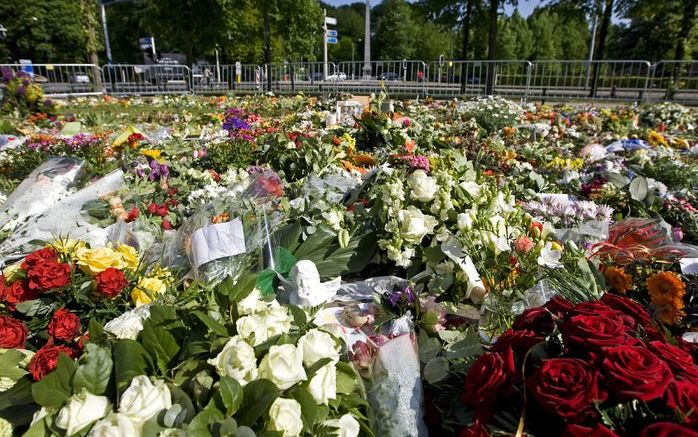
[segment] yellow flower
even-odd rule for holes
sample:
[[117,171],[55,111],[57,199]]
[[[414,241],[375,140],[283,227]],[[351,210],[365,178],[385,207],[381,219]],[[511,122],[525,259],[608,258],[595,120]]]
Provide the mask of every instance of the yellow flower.
[[653,146],[661,145],[666,146],[667,142],[665,138],[658,132],[657,132],[653,130],[649,132],[648,137],[648,142]]
[[139,262],[138,254],[135,248],[131,246],[125,244],[121,244],[116,248],[116,252],[120,254],[126,268],[133,270],[135,270],[138,268]]
[[140,153],[145,156],[157,160],[160,158],[162,152],[160,150],[154,149],[142,149]]
[[137,285],[133,290],[131,296],[133,302],[137,307],[151,303],[154,297],[167,291],[167,284],[158,278],[147,278],[145,277],[140,279]]
[[122,269],[126,266],[122,254],[114,250],[110,247],[103,247],[95,249],[88,249],[83,247],[76,250],[76,254],[77,264],[86,272],[94,276],[110,267],[118,269]]
[[685,139],[681,138],[677,138],[673,140],[673,145],[676,147],[683,149],[688,149],[690,146],[689,142]]
[[62,239],[62,238],[54,241],[49,245],[60,254],[65,255],[73,256],[79,248],[85,248],[85,243],[84,241],[69,239]]
[[553,250],[562,251],[563,249],[563,247],[557,242],[552,242],[551,245],[551,249]]
[[21,268],[21,262],[16,263],[5,267],[2,271],[6,284],[10,284],[23,276],[23,271]]

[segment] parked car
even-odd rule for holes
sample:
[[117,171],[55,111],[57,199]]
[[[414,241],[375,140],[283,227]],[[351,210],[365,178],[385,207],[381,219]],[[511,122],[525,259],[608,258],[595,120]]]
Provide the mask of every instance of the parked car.
[[346,73],[342,72],[338,72],[327,76],[327,80],[330,81],[343,81],[347,79],[347,77]]
[[400,76],[395,72],[384,72],[378,76],[378,80],[387,81],[395,81],[400,80]]
[[84,73],[75,73],[77,74],[70,75],[69,78],[70,83],[79,84],[88,84],[92,83],[88,75]]

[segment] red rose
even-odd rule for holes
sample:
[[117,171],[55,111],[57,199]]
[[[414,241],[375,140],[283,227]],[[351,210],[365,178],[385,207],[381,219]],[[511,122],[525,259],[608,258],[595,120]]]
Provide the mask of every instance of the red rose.
[[163,219],[162,221],[162,225],[161,225],[164,230],[168,230],[172,229],[172,226],[169,220],[167,219]]
[[27,335],[27,329],[23,322],[8,316],[0,316],[0,347],[8,349],[14,348],[19,349],[24,349]]
[[461,437],[489,437],[490,435],[486,428],[478,422],[472,423],[472,425],[462,428],[458,436]]
[[139,210],[138,208],[134,206],[129,211],[127,217],[125,221],[127,222],[131,222],[135,220],[139,217]]
[[588,362],[579,359],[567,358],[555,358],[546,360],[527,380],[527,388],[542,408],[552,414],[568,420],[583,419],[594,414],[593,401],[598,400],[604,400],[605,396],[598,389],[598,372],[592,368]]
[[35,251],[29,254],[25,257],[21,267],[25,271],[34,265],[42,261],[58,261],[58,254],[52,247],[47,247],[42,249]]
[[693,356],[694,360],[698,361],[698,342],[695,343],[690,341],[685,340],[680,336],[677,340],[677,346],[681,349],[687,352]]
[[460,398],[463,403],[470,406],[478,408],[485,407],[497,401],[500,397],[504,396],[511,390],[516,374],[513,351],[509,349],[501,353],[490,352],[483,355],[478,358],[469,369],[464,382],[464,387]]
[[575,424],[570,424],[566,427],[562,437],[588,437],[592,436],[597,437],[618,437],[618,435],[603,425],[598,423],[592,428],[579,425]]
[[547,334],[553,332],[554,326],[552,315],[550,311],[544,307],[537,307],[525,310],[524,312],[517,317],[512,326],[513,330],[530,330],[540,334]]
[[61,308],[54,312],[53,316],[48,326],[48,333],[52,338],[66,342],[74,340],[81,333],[81,323],[79,317],[64,308]]
[[129,284],[122,270],[110,267],[98,274],[95,278],[96,289],[99,293],[108,298],[113,298],[119,295],[124,288]]
[[156,215],[158,210],[158,205],[153,202],[151,202],[148,207],[148,212],[152,215]]
[[586,302],[583,302],[576,305],[568,312],[568,317],[575,315],[602,315],[606,317],[612,317],[623,321],[629,331],[634,331],[637,325],[637,321],[633,317],[614,309],[602,302],[598,301],[590,301]]
[[640,432],[639,437],[698,437],[698,433],[684,426],[671,422],[656,422],[646,427]]
[[634,318],[637,323],[644,327],[651,326],[651,317],[640,304],[628,298],[610,293],[605,293],[600,300],[611,308],[621,312]]
[[30,300],[36,299],[38,296],[38,292],[29,288],[26,281],[22,280],[17,280],[8,287],[4,287],[3,292],[2,299],[6,302],[8,307],[11,311],[15,311],[16,304]]
[[524,354],[535,345],[544,341],[544,337],[531,330],[515,330],[509,329],[503,333],[498,337],[496,342],[490,350],[494,352],[503,352],[510,348],[518,355],[522,355]]
[[604,350],[604,356],[600,366],[606,384],[621,401],[637,399],[647,401],[660,397],[665,391],[673,376],[669,366],[650,351],[644,347],[623,345]]
[[670,344],[658,341],[651,341],[648,345],[649,349],[655,353],[660,358],[666,362],[677,379],[692,381],[693,383],[698,384],[698,366],[696,366],[690,354]]
[[559,296],[555,296],[548,301],[544,306],[547,310],[551,312],[556,318],[563,318],[567,312],[571,310],[574,306],[571,302]]
[[635,341],[627,332],[627,328],[621,319],[616,318],[612,313],[603,313],[598,315],[574,315],[565,319],[559,326],[566,347],[579,352],[593,352],[601,348],[616,346],[620,344],[628,344]]
[[70,348],[66,346],[46,345],[37,351],[29,362],[28,370],[33,377],[35,381],[41,380],[44,376],[56,368],[59,354],[63,353],[67,355],[71,358],[74,358],[74,351]]
[[698,385],[694,382],[683,380],[675,380],[670,383],[664,396],[665,401],[668,407],[679,412],[686,419],[683,421],[693,427],[698,427]]
[[28,287],[33,290],[48,291],[68,285],[70,282],[70,265],[66,263],[62,263],[52,260],[41,260],[28,268],[27,273]]

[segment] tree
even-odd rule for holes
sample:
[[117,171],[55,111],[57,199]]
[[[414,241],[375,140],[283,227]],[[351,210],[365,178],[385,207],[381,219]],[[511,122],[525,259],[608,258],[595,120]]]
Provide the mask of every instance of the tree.
[[418,36],[420,31],[415,21],[410,7],[405,0],[386,0],[381,5],[383,9],[382,13],[377,18],[375,35],[372,40],[375,44],[378,59],[385,60],[413,59],[416,53],[414,42]]

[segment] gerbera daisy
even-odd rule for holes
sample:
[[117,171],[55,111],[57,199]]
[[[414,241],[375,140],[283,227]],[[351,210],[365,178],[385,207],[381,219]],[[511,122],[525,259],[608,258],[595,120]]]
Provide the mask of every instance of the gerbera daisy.
[[653,146],[661,145],[666,146],[667,142],[663,135],[662,135],[658,132],[654,131],[650,131],[648,135],[648,142]]
[[685,286],[682,280],[676,273],[664,271],[653,274],[649,277],[646,284],[650,298],[650,304],[658,320],[666,324],[675,325],[685,314],[683,310],[684,306],[683,298],[685,294]]
[[611,288],[618,293],[625,295],[632,286],[633,279],[631,275],[627,273],[621,268],[612,266],[605,269],[604,275]]

